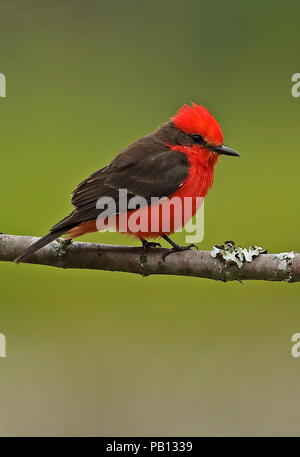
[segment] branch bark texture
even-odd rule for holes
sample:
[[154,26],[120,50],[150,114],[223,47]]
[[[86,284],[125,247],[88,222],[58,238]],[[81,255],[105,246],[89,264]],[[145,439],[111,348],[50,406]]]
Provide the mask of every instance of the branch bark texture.
[[[234,265],[228,265],[218,258],[212,258],[209,251],[188,251],[173,253],[163,261],[163,255],[168,250],[163,248],[148,248],[145,252],[139,247],[117,246],[83,242],[73,242],[68,244],[61,239],[52,243],[38,251],[23,262],[41,265],[45,265],[62,268],[91,269],[123,272],[139,274],[145,276],[156,274],[190,276],[225,281],[263,280],[274,281],[300,282],[300,254],[295,254],[292,259],[288,259],[283,262],[277,254],[261,254],[251,262],[246,262],[241,269]],[[27,236],[20,236],[0,234],[0,260],[11,262],[38,238]]]

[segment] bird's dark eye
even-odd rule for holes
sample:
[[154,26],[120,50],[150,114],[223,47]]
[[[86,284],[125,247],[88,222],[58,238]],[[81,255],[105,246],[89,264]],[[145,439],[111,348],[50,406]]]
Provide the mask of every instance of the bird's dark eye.
[[200,135],[192,135],[192,138],[195,143],[205,143],[205,142],[202,136]]

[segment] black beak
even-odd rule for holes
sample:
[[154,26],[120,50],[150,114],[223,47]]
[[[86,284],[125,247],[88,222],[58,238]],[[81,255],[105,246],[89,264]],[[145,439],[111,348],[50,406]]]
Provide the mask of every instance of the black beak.
[[225,146],[215,146],[217,147],[213,147],[213,151],[219,154],[221,154],[231,156],[235,156],[239,157],[240,155],[240,154],[232,149],[229,148]]

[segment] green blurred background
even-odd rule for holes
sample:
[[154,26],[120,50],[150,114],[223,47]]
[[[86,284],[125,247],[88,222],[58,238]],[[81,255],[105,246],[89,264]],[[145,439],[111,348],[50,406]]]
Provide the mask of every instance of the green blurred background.
[[[300,71],[298,47],[300,5],[297,0],[277,1],[183,1],[25,0],[2,0],[0,4],[0,71],[7,77],[7,98],[0,99],[1,177],[1,231],[5,233],[40,236],[70,210],[69,193],[85,176],[106,164],[119,150],[164,122],[184,103],[192,101],[205,104],[222,124],[226,144],[241,152],[241,159],[223,158],[217,166],[215,184],[206,201],[204,250],[231,238],[244,247],[254,242],[273,252],[299,249],[299,126],[300,100],[291,96],[291,74]],[[0,359],[0,435],[159,435],[300,435],[299,392],[300,360],[291,357],[291,335],[300,330],[299,284],[254,282],[225,284],[193,278],[175,277],[139,277],[127,274],[95,271],[65,271],[48,267],[0,263],[0,331],[7,337],[7,359]],[[133,243],[121,235],[97,233],[81,239],[118,244]],[[176,234],[177,241],[183,241],[182,234]]]

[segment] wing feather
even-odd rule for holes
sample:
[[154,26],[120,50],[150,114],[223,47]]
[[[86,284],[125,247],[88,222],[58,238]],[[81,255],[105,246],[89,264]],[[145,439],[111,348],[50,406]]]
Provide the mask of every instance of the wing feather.
[[142,196],[149,202],[152,197],[160,197],[172,195],[187,177],[189,165],[186,156],[182,152],[172,150],[162,142],[150,135],[138,141],[124,150],[107,166],[95,172],[77,186],[72,195],[72,204],[76,207],[72,213],[57,224],[52,227],[51,231],[60,229],[64,226],[76,225],[97,218],[101,212],[96,206],[97,200],[101,197],[110,197],[114,199],[118,210],[119,189],[126,189],[128,193],[128,199],[135,196]]

